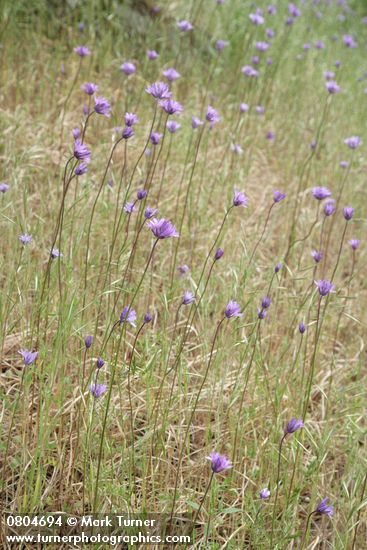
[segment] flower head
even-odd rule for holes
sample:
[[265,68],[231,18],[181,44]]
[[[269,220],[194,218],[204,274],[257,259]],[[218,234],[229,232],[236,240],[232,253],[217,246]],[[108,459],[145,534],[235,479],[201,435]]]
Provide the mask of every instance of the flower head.
[[120,67],[121,71],[126,75],[131,75],[135,73],[136,71],[136,67],[134,63],[130,62],[124,62]]
[[286,194],[278,190],[274,190],[273,195],[274,204],[275,203],[277,203],[285,199],[286,195]]
[[86,349],[88,349],[92,346],[93,340],[93,336],[89,335],[85,337],[85,341],[84,339]]
[[306,332],[306,327],[304,323],[302,321],[299,325],[299,328],[298,326],[300,334],[304,334],[305,330]]
[[168,130],[171,134],[175,134],[179,129],[181,126],[182,125],[173,120],[168,120],[166,125]]
[[219,121],[221,119],[220,118],[217,111],[213,107],[209,105],[207,109],[206,115],[205,117],[208,122],[212,125],[213,125]]
[[266,309],[270,307],[271,303],[271,298],[268,296],[266,296],[262,298],[261,307],[264,309]]
[[150,208],[152,207],[147,207],[144,213],[145,220],[146,219],[150,219],[154,217],[157,214],[158,210],[156,209]]
[[240,112],[243,113],[248,112],[249,108],[249,105],[245,103],[240,103]]
[[325,187],[315,187],[312,189],[312,193],[314,197],[318,200],[322,200],[331,196],[331,191]]
[[120,325],[126,322],[133,326],[135,329],[136,325],[135,322],[137,317],[136,312],[135,310],[130,308],[129,306],[125,306],[122,311],[120,316],[119,323]]
[[81,86],[81,89],[88,95],[92,96],[98,89],[98,85],[95,84],[90,82],[87,82]]
[[123,209],[126,213],[131,214],[135,209],[135,203],[133,202],[126,202],[123,207]]
[[158,81],[146,87],[146,92],[156,99],[168,99],[170,98],[172,94],[167,84],[163,82],[159,81]]
[[339,93],[341,90],[340,86],[334,81],[330,80],[332,81],[327,81],[325,84],[325,86],[328,92],[331,94]]
[[258,318],[259,320],[263,320],[267,317],[268,313],[265,309],[261,308],[258,308],[257,310]]
[[241,312],[241,308],[239,304],[235,301],[231,300],[227,305],[225,309],[225,315],[227,318],[238,317],[242,317],[243,315]]
[[171,99],[167,99],[165,100],[161,100],[159,104],[162,108],[168,115],[172,115],[178,113],[182,113],[183,109],[182,105],[178,102]]
[[304,427],[303,421],[300,419],[298,419],[292,418],[288,423],[285,428],[285,433],[288,434],[294,433],[296,431]]
[[182,20],[177,22],[177,27],[183,32],[187,32],[193,30],[194,27],[193,26],[189,21],[185,20]]
[[152,132],[150,136],[151,143],[154,145],[158,145],[160,141],[163,136],[163,134],[156,132]]
[[361,141],[360,137],[356,136],[352,136],[345,139],[344,142],[350,149],[356,149],[360,146],[361,142]]
[[103,367],[105,363],[105,362],[102,358],[98,358],[96,363],[96,367],[99,369]]
[[149,324],[152,321],[153,317],[148,311],[144,316],[144,322],[145,324]]
[[264,19],[260,14],[256,13],[250,13],[249,16],[250,19],[253,24],[258,26],[264,24],[265,20]]
[[24,245],[25,245],[29,244],[32,240],[32,236],[29,234],[25,233],[25,234],[19,236],[19,241]]
[[190,270],[189,266],[185,264],[177,267],[177,269],[180,275],[183,276],[187,274]]
[[270,497],[270,492],[268,488],[263,488],[259,493],[260,499],[265,500]]
[[193,129],[197,129],[199,126],[203,125],[203,122],[197,117],[193,116],[192,119],[192,127]]
[[52,259],[59,258],[57,257],[62,257],[63,255],[58,249],[54,248],[51,251],[51,255]]
[[360,240],[358,239],[352,239],[348,241],[348,243],[354,251],[358,248],[360,244]]
[[335,202],[334,200],[330,200],[324,203],[324,212],[325,216],[329,216],[333,214],[335,211]]
[[132,127],[130,126],[126,126],[122,132],[122,134],[121,134],[123,139],[127,140],[134,136],[134,131]]
[[319,503],[315,511],[316,514],[325,515],[331,517],[333,516],[334,512],[333,506],[327,504],[330,498],[326,497]]
[[93,383],[91,384],[90,385],[90,391],[91,393],[96,399],[100,397],[106,392],[107,388],[107,386],[103,384],[99,384]]
[[344,207],[343,210],[343,215],[346,221],[350,221],[353,217],[355,210],[353,207]]
[[88,56],[92,53],[91,52],[87,47],[83,46],[78,46],[74,48],[74,52],[78,54],[81,58]]
[[90,162],[91,153],[85,144],[83,144],[78,138],[74,143],[74,157],[79,160],[83,161],[87,163]]
[[231,469],[232,465],[228,458],[225,456],[215,452],[212,452],[208,458],[211,462],[211,468],[214,473],[218,473],[227,469]]
[[38,351],[34,352],[27,350],[23,349],[18,352],[22,357],[24,362],[24,365],[28,365],[27,366],[33,363],[35,363],[34,362],[38,356]]
[[111,116],[110,113],[111,108],[110,104],[107,99],[101,96],[100,97],[94,96],[94,104],[95,102],[94,110],[96,113],[107,117],[109,118]]
[[124,119],[126,126],[131,127],[138,123],[139,121],[139,119],[137,115],[133,113],[130,113],[126,112],[124,116]]
[[318,288],[320,296],[325,297],[323,296],[327,296],[330,292],[332,292],[335,287],[335,286],[332,282],[325,280],[319,280],[315,281],[315,283]]
[[159,56],[159,54],[154,50],[147,50],[147,56],[149,60],[154,60],[158,58]]
[[161,219],[153,218],[150,222],[146,223],[151,230],[154,236],[158,239],[164,239],[172,237],[180,237],[174,225],[170,221],[163,218]]
[[215,49],[220,52],[221,51],[230,44],[228,43],[230,42],[223,40],[220,39],[216,41],[215,45]]
[[282,266],[282,264],[280,263],[278,263],[275,265],[274,272],[277,273],[281,270]]
[[255,78],[259,76],[259,71],[258,71],[251,66],[250,65],[246,65],[242,67],[241,72],[246,76],[252,77]]
[[84,162],[80,162],[76,167],[74,171],[75,175],[78,176],[84,175],[88,170],[88,165]]
[[73,128],[72,130],[72,134],[74,139],[78,139],[79,138],[81,133],[79,128]]
[[137,191],[137,199],[139,200],[143,200],[147,195],[147,191],[145,189],[141,189]]
[[172,82],[176,80],[181,77],[181,74],[173,68],[172,67],[167,69],[162,72],[163,76],[169,81]]
[[194,302],[195,300],[195,298],[192,292],[189,291],[185,291],[182,298],[182,305],[188,305]]
[[311,255],[315,261],[317,263],[318,263],[322,260],[323,256],[323,253],[320,251],[313,250],[311,253]]
[[346,47],[351,48],[357,48],[357,43],[351,35],[343,35],[343,42]]
[[6,193],[8,191],[9,187],[8,183],[2,182],[0,184],[0,192],[2,193]]
[[214,258],[215,261],[217,261],[222,258],[222,257],[224,254],[224,250],[220,248],[218,248],[215,253]]
[[248,199],[244,193],[239,191],[235,191],[234,193],[233,202],[233,206],[237,207],[238,206],[247,207],[248,205]]

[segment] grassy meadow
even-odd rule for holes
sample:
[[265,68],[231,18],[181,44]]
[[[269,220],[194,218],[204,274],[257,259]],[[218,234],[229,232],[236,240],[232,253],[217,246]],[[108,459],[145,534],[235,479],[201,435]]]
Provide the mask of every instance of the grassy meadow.
[[[165,514],[171,527],[176,516],[192,521],[191,548],[229,549],[360,550],[367,548],[366,363],[367,89],[367,3],[335,0],[273,1],[224,0],[80,1],[3,0],[0,5],[1,86],[0,91],[0,185],[1,269],[0,326],[1,372],[0,510],[12,513],[114,514],[121,513]],[[33,545],[12,546],[3,538],[3,548],[39,548]],[[91,546],[109,549],[108,543]]]

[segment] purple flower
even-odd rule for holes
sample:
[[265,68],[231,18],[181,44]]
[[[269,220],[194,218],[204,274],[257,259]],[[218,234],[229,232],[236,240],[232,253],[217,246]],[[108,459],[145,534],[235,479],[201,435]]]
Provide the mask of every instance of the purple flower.
[[189,21],[185,20],[182,20],[177,22],[177,27],[183,32],[187,32],[193,30],[194,27],[193,26]]
[[278,273],[282,267],[282,264],[281,263],[277,263],[275,266],[274,271],[276,273]]
[[84,103],[82,110],[83,113],[86,117],[89,113],[89,109],[87,105],[85,104]]
[[126,75],[131,75],[135,73],[136,71],[136,66],[131,62],[124,62],[120,67],[121,71]]
[[76,176],[80,176],[85,174],[88,170],[88,167],[86,163],[82,162],[80,163],[79,163],[77,167],[76,167],[74,172]]
[[254,14],[253,13],[249,14],[250,21],[255,25],[260,25],[264,24],[264,19],[260,14],[256,13]]
[[260,62],[260,58],[257,54],[256,56],[252,56],[251,61],[252,64],[254,65],[258,65]]
[[88,349],[92,346],[93,340],[93,336],[89,335],[85,337],[85,341],[84,339],[86,349]]
[[353,250],[357,250],[360,244],[360,240],[358,239],[352,239],[348,241],[348,243],[351,247]]
[[169,86],[165,83],[160,81],[157,81],[146,88],[146,92],[156,99],[168,99],[170,98],[172,94],[168,87]]
[[19,240],[24,246],[28,244],[32,241],[32,236],[29,234],[25,233],[25,234],[19,236]]
[[266,36],[270,39],[274,37],[275,35],[275,33],[273,29],[269,28],[267,28],[266,31]]
[[143,200],[147,195],[147,191],[144,189],[142,189],[137,191],[137,199],[139,200]]
[[332,292],[335,287],[333,283],[329,281],[325,280],[319,280],[315,281],[315,283],[318,288],[320,296],[325,297],[323,296],[327,296],[330,292]]
[[173,120],[169,120],[166,125],[169,132],[173,134],[175,134],[177,131],[181,126],[182,125]]
[[244,193],[239,191],[235,191],[234,194],[233,202],[233,206],[237,207],[238,206],[247,207],[248,205],[248,199]]
[[325,515],[332,517],[334,513],[333,507],[330,505],[326,505],[330,498],[326,497],[319,503],[315,511],[316,514]]
[[74,143],[74,157],[79,160],[89,163],[90,161],[91,153],[85,144],[83,144],[78,138]]
[[241,312],[241,308],[239,304],[235,301],[231,300],[227,305],[225,309],[225,315],[227,318],[238,317],[242,317],[243,315]]
[[266,135],[266,139],[270,141],[274,140],[275,139],[275,135],[273,131],[268,131]]
[[270,44],[264,41],[259,41],[255,43],[255,48],[260,52],[264,52],[268,50],[270,46]]
[[261,305],[263,309],[266,309],[270,307],[271,303],[271,298],[268,296],[266,296],[262,298],[262,300]]
[[267,10],[268,14],[273,15],[275,15],[277,12],[276,7],[272,5],[269,5],[267,8]]
[[324,74],[324,78],[328,81],[333,80],[335,77],[335,73],[332,71],[324,71],[323,76]]
[[122,132],[122,138],[126,140],[127,140],[134,136],[134,131],[132,127],[130,126],[126,126]]
[[83,22],[79,22],[77,26],[79,32],[83,32],[85,29],[85,23]]
[[91,393],[96,399],[100,397],[106,392],[107,388],[107,386],[103,384],[99,384],[93,383],[90,386],[90,391]]
[[203,125],[203,122],[197,117],[193,116],[192,119],[192,127],[193,129],[197,129],[199,126]]
[[286,195],[286,194],[278,190],[274,190],[273,193],[273,197],[274,203],[277,203],[285,199]]
[[220,118],[217,111],[213,107],[209,105],[207,109],[206,115],[205,117],[206,119],[212,126],[220,120]]
[[318,40],[315,44],[316,49],[324,49],[325,47],[325,46],[324,42],[319,40],[319,42]]
[[251,66],[249,65],[244,65],[246,66],[242,67],[241,72],[246,76],[253,77],[255,78],[259,76],[259,71],[258,71]]
[[89,82],[82,85],[81,88],[86,94],[91,96],[98,90],[98,86],[96,84]]
[[78,46],[74,48],[74,52],[78,54],[81,58],[88,56],[92,53],[90,51],[87,47],[83,46]]
[[64,256],[63,255],[58,249],[54,248],[51,251],[51,257],[54,259],[60,257]]
[[361,143],[361,141],[360,137],[356,136],[352,136],[350,137],[345,139],[344,142],[350,149],[357,149]]
[[315,261],[317,263],[318,263],[322,260],[323,256],[323,253],[320,251],[313,250],[311,253],[311,255]]
[[243,113],[248,112],[249,108],[248,104],[244,103],[241,103],[240,106],[240,112]]
[[335,65],[336,68],[339,68],[342,64],[340,60],[336,60],[334,65]]
[[24,362],[24,365],[28,366],[29,365],[31,365],[35,361],[38,356],[38,351],[34,352],[27,350],[23,350],[23,349],[18,352],[22,357]]
[[169,81],[172,82],[176,80],[181,77],[181,74],[177,72],[174,68],[168,68],[162,72],[163,76]]
[[305,330],[306,332],[306,327],[304,323],[302,321],[299,325],[299,328],[298,326],[300,334],[304,334]]
[[160,103],[159,104],[168,115],[172,115],[178,113],[182,113],[183,109],[182,105],[178,102],[171,99],[167,99],[167,100],[160,101]]
[[3,182],[1,183],[0,184],[0,192],[2,193],[6,193],[8,191],[9,187],[9,185],[7,183]]
[[74,139],[78,139],[80,137],[80,133],[81,133],[79,128],[75,128],[72,130],[72,134]]
[[288,423],[286,427],[285,428],[285,432],[286,434],[290,434],[293,433],[299,429],[304,427],[304,425],[301,419],[298,419],[292,418]]
[[127,127],[131,127],[133,126],[139,122],[139,119],[137,115],[133,113],[130,113],[126,112],[124,116],[124,120]]
[[150,137],[151,143],[154,145],[158,145],[160,141],[163,136],[164,135],[156,132],[152,132],[151,136]]
[[291,16],[295,18],[300,16],[301,14],[300,10],[299,9],[295,4],[291,3],[288,6],[288,11]]
[[111,116],[110,113],[111,107],[109,102],[105,98],[101,96],[99,97],[95,96],[94,99],[95,106],[94,107],[94,111],[98,114],[105,116],[109,118]]
[[237,155],[241,155],[243,153],[243,149],[242,148],[239,144],[233,144],[231,147],[232,151]]
[[135,209],[135,203],[133,202],[126,202],[123,207],[123,209],[126,213],[131,214]]
[[346,221],[350,221],[353,217],[355,210],[353,207],[344,207],[343,210],[343,215]]
[[221,51],[230,44],[228,43],[230,42],[223,40],[217,40],[215,44],[215,48],[217,51]]
[[184,265],[178,266],[177,271],[178,269],[179,274],[182,276],[186,275],[190,270],[190,269],[185,263]]
[[159,56],[159,54],[154,50],[147,50],[147,56],[149,60],[154,60],[158,58]]
[[145,324],[149,324],[152,321],[153,317],[148,311],[144,316],[144,322]]
[[311,44],[307,43],[306,42],[303,46],[303,50],[306,51],[307,51],[311,49]]
[[259,493],[260,499],[264,500],[270,497],[270,492],[268,488],[263,488]]
[[331,94],[339,93],[341,90],[340,86],[334,81],[327,81],[325,84],[325,86],[328,92]]
[[157,239],[164,239],[172,237],[180,237],[174,225],[170,221],[163,218],[159,219],[154,218],[149,223],[148,221],[147,225]]
[[333,200],[329,200],[325,202],[324,207],[324,213],[327,217],[328,216],[332,215],[335,211],[335,201]]
[[214,258],[215,261],[217,261],[222,258],[222,257],[224,254],[224,250],[220,248],[218,248],[215,253]]
[[158,211],[157,209],[154,209],[150,207],[147,207],[144,214],[145,219],[150,219],[154,217]]
[[232,465],[228,458],[225,456],[215,452],[212,452],[209,457],[207,457],[211,462],[211,468],[214,473],[218,473],[225,470],[232,468]]
[[257,311],[258,315],[258,319],[262,320],[266,318],[268,314],[268,312],[266,310],[258,308]]
[[318,200],[322,200],[331,196],[331,191],[325,187],[315,187],[312,189],[312,193],[314,197]]
[[194,302],[195,300],[195,298],[191,291],[185,291],[182,298],[182,305],[188,305]]
[[349,166],[349,162],[347,161],[341,161],[339,165],[341,168],[345,169]]
[[99,358],[97,360],[96,367],[99,369],[103,367],[105,363],[105,361],[103,359]]
[[259,114],[263,114],[265,112],[265,108],[262,106],[260,105],[255,107],[255,111]]
[[133,326],[135,329],[136,325],[135,322],[137,317],[136,312],[135,310],[127,306],[125,306],[122,311],[120,316],[119,323],[120,325],[126,322]]
[[346,47],[351,48],[357,48],[357,44],[353,37],[350,35],[343,35],[343,42]]

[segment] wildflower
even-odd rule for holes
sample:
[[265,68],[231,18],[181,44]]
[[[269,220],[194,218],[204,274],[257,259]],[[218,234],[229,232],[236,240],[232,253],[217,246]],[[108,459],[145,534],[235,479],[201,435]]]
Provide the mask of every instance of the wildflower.
[[300,16],[301,14],[300,10],[299,9],[295,4],[291,3],[288,6],[288,11],[291,16],[295,18]]
[[119,323],[120,325],[126,322],[133,326],[135,329],[136,325],[135,322],[137,317],[136,312],[135,310],[127,306],[125,306],[122,311],[120,316]]
[[80,163],[79,163],[77,167],[76,167],[74,172],[76,176],[80,176],[84,174],[88,171],[88,167],[86,163],[82,162]]
[[72,130],[72,134],[74,139],[78,139],[80,137],[80,133],[81,133],[79,128],[75,128]]
[[90,385],[90,391],[91,393],[96,399],[100,397],[106,392],[107,388],[107,386],[103,384],[99,384],[93,383],[91,384]]
[[274,37],[275,35],[275,33],[273,29],[269,28],[267,28],[266,31],[266,36],[270,39]]
[[255,78],[259,76],[259,71],[258,71],[249,65],[244,65],[246,66],[242,67],[241,72],[246,76],[253,77]]
[[96,84],[89,82],[87,82],[81,86],[81,88],[86,94],[91,96],[98,90],[98,86]]
[[360,244],[360,240],[358,239],[352,239],[348,241],[348,243],[354,251],[358,248]]
[[325,202],[324,207],[324,213],[327,217],[328,216],[332,215],[335,211],[335,201],[333,200],[329,200]]
[[240,155],[244,152],[243,151],[242,147],[238,144],[233,144],[231,147],[232,150],[235,154]]
[[225,309],[225,316],[228,318],[237,317],[241,317],[244,315],[241,313],[241,309],[240,305],[236,302],[231,300],[227,305]]
[[318,287],[319,293],[322,297],[326,296],[331,292],[332,292],[335,287],[333,283],[329,281],[325,280],[317,280],[319,281],[315,281],[316,286]]
[[131,126],[126,126],[122,132],[122,138],[126,140],[127,140],[134,136],[134,131]]
[[182,125],[173,120],[169,120],[166,125],[168,130],[171,134],[175,134],[177,131],[181,126]]
[[324,71],[324,74],[323,72],[324,77],[327,81],[334,80],[335,76],[335,73],[332,71]]
[[234,194],[233,202],[233,206],[237,207],[238,206],[247,207],[248,205],[248,199],[245,194],[239,191],[235,191]]
[[268,50],[270,46],[270,44],[264,41],[259,41],[255,43],[255,48],[260,52],[264,52]]
[[248,104],[244,103],[241,103],[240,106],[240,112],[243,113],[248,112],[249,108]]
[[160,141],[163,136],[164,135],[156,132],[152,132],[150,139],[153,145],[158,145]]
[[194,302],[195,300],[195,298],[191,291],[185,291],[183,296],[182,299],[182,305],[188,305]]
[[325,515],[332,517],[334,513],[334,510],[332,506],[327,504],[329,500],[328,496],[319,503],[315,511],[316,514]]
[[314,197],[318,200],[322,200],[331,196],[331,191],[325,187],[315,187],[312,189],[312,193]]
[[336,60],[334,65],[335,65],[336,68],[340,68],[342,64],[340,60]]
[[22,349],[17,352],[22,356],[24,363],[25,366],[31,365],[36,360],[38,356],[38,351],[34,352],[28,350]]
[[178,113],[182,113],[183,109],[182,105],[178,102],[171,99],[167,99],[167,100],[160,101],[160,103],[159,104],[168,115],[172,115]]
[[181,77],[181,74],[178,72],[173,68],[168,68],[162,72],[163,76],[169,81],[172,82],[176,80]]
[[298,419],[292,418],[288,423],[286,427],[285,428],[285,434],[289,434],[293,433],[299,429],[303,428],[305,426],[304,425],[301,419]]
[[316,49],[324,49],[325,47],[325,46],[324,42],[319,40],[315,44]]
[[221,51],[230,44],[228,43],[230,42],[223,40],[217,40],[215,44],[215,49],[220,52]]
[[123,209],[126,213],[131,214],[135,209],[135,203],[131,202],[126,202],[123,207]]
[[303,50],[306,51],[307,51],[311,49],[311,44],[307,43],[306,42],[303,46]]
[[215,261],[217,261],[222,258],[222,257],[224,254],[224,250],[220,248],[218,248],[215,253],[214,258]]
[[266,318],[268,314],[268,312],[266,310],[258,308],[257,312],[258,314],[258,319],[262,320]]
[[254,13],[256,14],[250,13],[249,16],[250,19],[253,24],[257,26],[260,25],[264,24],[264,19],[260,14]]
[[74,52],[78,54],[81,58],[88,56],[92,53],[91,52],[87,47],[83,46],[78,46],[74,48]]
[[108,118],[111,116],[110,113],[111,107],[109,102],[105,98],[101,96],[99,97],[95,96],[94,99],[95,106],[94,107],[94,111],[98,114],[105,116]]
[[274,204],[275,203],[277,203],[285,199],[286,198],[286,194],[278,190],[274,190],[273,195]]
[[278,273],[282,267],[282,264],[281,263],[277,263],[275,266],[274,271],[276,273]]
[[89,163],[90,161],[91,153],[90,151],[85,144],[83,144],[78,138],[74,143],[74,157],[79,160]]
[[339,93],[341,90],[340,86],[334,81],[327,81],[325,85],[326,88],[329,93],[332,94]]
[[313,250],[311,253],[311,255],[315,261],[317,263],[318,263],[322,260],[323,256],[323,253],[320,251]]
[[194,27],[193,26],[190,22],[186,20],[182,20],[177,22],[177,27],[183,32],[187,32],[193,30]]
[[157,209],[154,209],[150,207],[147,207],[145,211],[144,216],[146,219],[150,219],[154,217],[158,211]]
[[159,56],[159,54],[154,50],[147,50],[147,56],[149,60],[154,60],[158,58]]
[[341,168],[345,169],[349,166],[349,162],[347,161],[341,161],[340,164],[339,164]]
[[143,200],[147,195],[147,191],[144,189],[140,189],[142,190],[138,190],[137,195],[137,199],[139,200]]
[[203,122],[197,117],[193,116],[192,119],[192,127],[193,129],[197,129],[199,126],[203,125]]
[[146,92],[156,99],[168,99],[170,98],[172,94],[168,87],[169,86],[165,83],[160,81],[157,81],[146,88]]
[[343,42],[346,47],[351,48],[357,48],[357,43],[351,35],[343,35]]
[[268,131],[266,135],[266,139],[270,141],[274,140],[275,139],[275,135],[273,131]]
[[350,137],[345,139],[344,142],[350,149],[357,149],[361,143],[361,141],[360,137],[356,136],[352,136]]
[[225,456],[215,452],[212,452],[209,457],[207,457],[211,462],[211,468],[213,472],[214,473],[218,473],[227,469],[233,468],[232,467],[232,465],[228,458]]
[[206,121],[208,121],[212,126],[220,120],[220,118],[217,111],[213,107],[209,105],[207,109],[206,116],[205,115]]
[[302,321],[299,325],[299,328],[298,326],[300,334],[304,334],[305,330],[306,332],[306,327],[304,323]]
[[268,14],[271,15],[275,15],[277,11],[275,6],[271,5],[269,5],[267,9]]
[[180,237],[174,225],[170,221],[163,218],[159,219],[153,218],[147,225],[151,230],[154,236],[158,239],[164,239],[172,237]]
[[89,335],[85,337],[85,341],[84,339],[86,349],[88,349],[92,346],[93,340],[93,336]]
[[128,76],[134,74],[136,71],[136,66],[131,62],[124,62],[120,67],[121,70],[124,74]]
[[28,244],[32,241],[32,236],[26,233],[24,234],[19,236],[19,239],[20,241],[24,246]]
[[266,309],[270,307],[271,303],[271,298],[268,296],[266,296],[262,298],[262,300],[261,305],[263,309]]
[[346,221],[350,221],[352,218],[354,214],[355,210],[353,207],[344,207],[343,210],[343,215]]
[[9,187],[9,185],[7,183],[3,182],[1,183],[0,184],[0,192],[2,193],[6,193],[8,191]]
[[51,251],[51,257],[54,259],[60,257],[64,256],[63,255],[58,249],[54,248]]
[[178,268],[177,269],[181,276],[183,276],[187,274],[190,270],[190,269],[185,263],[184,265],[178,266]]
[[144,317],[144,322],[145,324],[149,324],[152,321],[153,317],[149,312],[147,312]]
[[263,488],[259,493],[260,499],[264,500],[270,497],[270,492],[268,488]]
[[99,358],[97,360],[96,367],[99,369],[103,367],[105,363],[105,361],[103,359]]
[[265,112],[265,108],[262,106],[260,105],[255,107],[255,111],[259,114],[263,114]]
[[124,120],[127,127],[131,127],[133,126],[139,122],[139,119],[137,115],[133,113],[130,113],[126,112],[124,116]]

